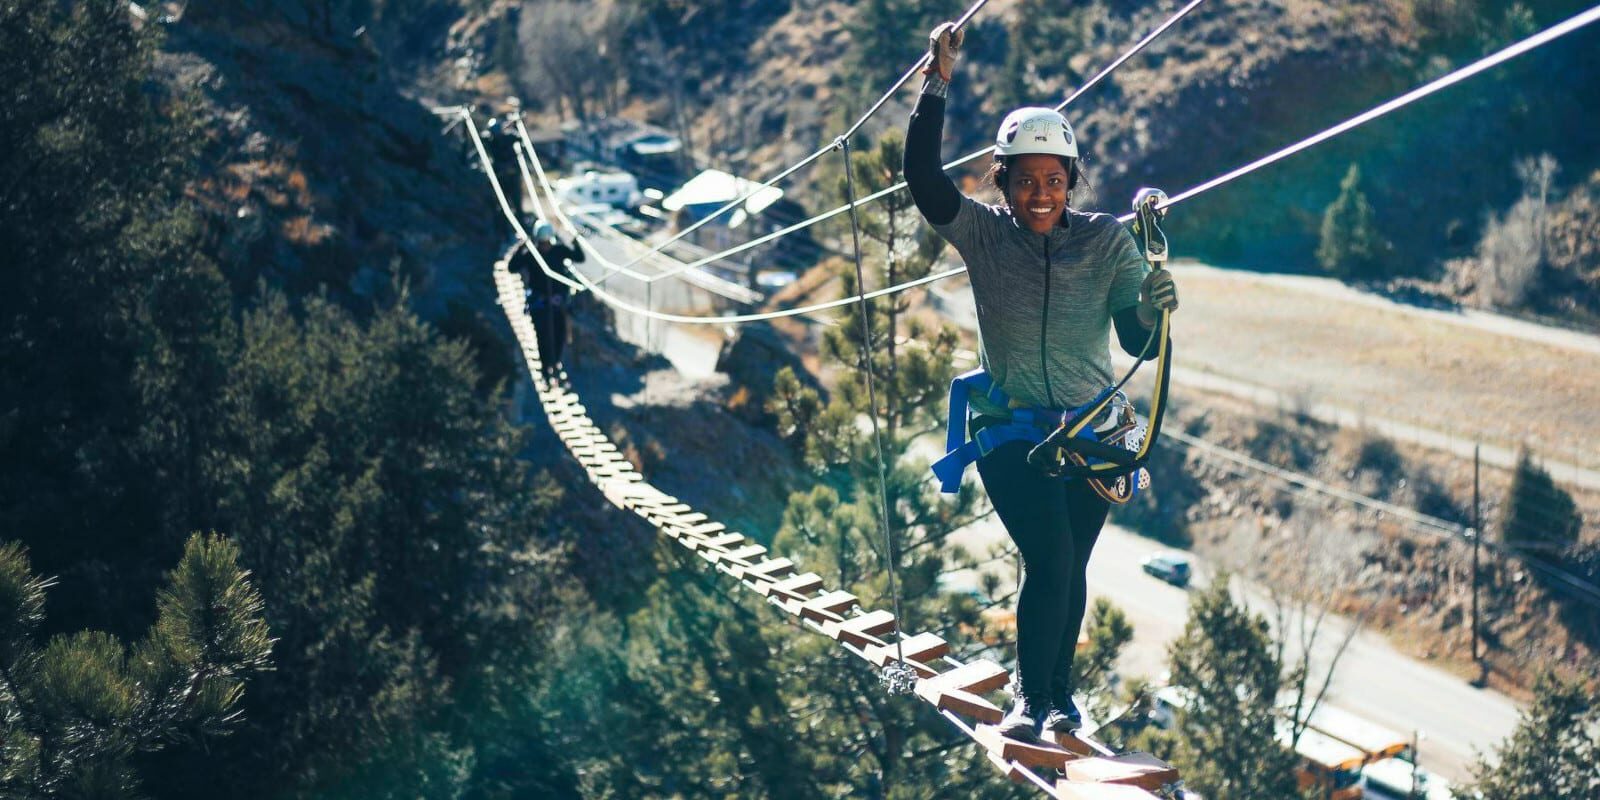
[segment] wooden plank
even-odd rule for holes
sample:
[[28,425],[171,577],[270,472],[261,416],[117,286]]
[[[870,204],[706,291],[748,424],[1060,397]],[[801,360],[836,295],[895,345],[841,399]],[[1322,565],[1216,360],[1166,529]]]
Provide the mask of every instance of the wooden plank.
[[767,595],[797,601],[803,601],[813,592],[821,588],[823,584],[821,577],[815,573],[808,572],[803,574],[790,576],[775,582],[768,587]]
[[735,532],[727,532],[702,540],[703,546],[712,548],[723,549],[728,549],[731,545],[736,545],[746,540],[745,535]]
[[1176,782],[1179,778],[1178,771],[1170,765],[1147,753],[1134,752],[1113,756],[1097,756],[1077,759],[1067,764],[1064,771],[1066,779],[1071,781],[1107,783],[1134,786],[1149,791],[1159,791],[1164,785]]
[[794,565],[792,561],[786,558],[779,557],[765,559],[755,564],[748,566],[734,564],[727,567],[729,574],[734,577],[751,583],[754,590],[760,591],[754,584],[759,581],[771,582],[780,577],[794,573]]
[[937,708],[975,719],[976,721],[989,724],[998,724],[1005,714],[1001,709],[977,694],[957,689],[948,689],[938,693],[937,699],[928,698]]
[[750,544],[745,546],[717,554],[717,560],[733,560],[749,562],[765,554],[768,550],[763,546],[756,544]]
[[948,643],[936,634],[924,632],[898,642],[891,642],[881,647],[873,646],[866,648],[868,661],[882,667],[898,659],[898,654],[902,652],[907,660],[913,662],[931,662],[948,654],[950,648]]
[[[1005,685],[1009,679],[1009,673],[1005,668],[991,661],[979,660],[968,663],[930,679],[919,681],[917,689],[920,696],[925,688],[931,693],[946,689],[954,689],[976,693],[982,693],[995,690]],[[923,696],[932,699],[928,694]]]
[[853,594],[840,590],[835,590],[805,601],[802,605],[801,616],[818,622],[843,619],[843,613],[858,603],[858,598]]
[[1055,795],[1062,800],[1158,800],[1157,796],[1136,787],[1118,784],[1100,783],[1088,783],[1064,780],[1055,783]]
[[661,494],[659,490],[647,483],[630,484],[618,482],[602,483],[601,487],[607,498],[620,507],[627,508],[647,497]]
[[680,503],[672,503],[674,504],[658,505],[653,509],[653,513],[668,516],[675,516],[679,514],[688,513],[692,512],[692,507],[686,504]]
[[725,530],[723,523],[713,522],[685,523],[681,517],[667,524],[680,530],[685,533],[702,537],[707,537]]
[[992,754],[1008,761],[1014,761],[1030,767],[1038,767],[1060,770],[1074,755],[1066,750],[1048,743],[1026,743],[1002,735],[998,727],[981,723],[974,730],[973,738]]
[[824,633],[836,641],[842,641],[860,648],[883,643],[877,637],[895,629],[896,621],[893,614],[885,610],[875,610],[845,620],[839,623],[824,623]]
[[654,508],[676,504],[678,499],[652,487],[652,491],[648,493],[642,493],[637,497],[632,505],[636,508]]
[[1055,744],[1066,750],[1079,756],[1086,756],[1105,755],[1105,751],[1097,748],[1088,742],[1072,733],[1047,733],[1047,737],[1053,740]]
[[765,554],[767,548],[754,544],[749,544],[745,546],[728,550],[704,547],[698,548],[698,555],[703,559],[713,564],[719,564],[724,562],[735,563],[746,563]]

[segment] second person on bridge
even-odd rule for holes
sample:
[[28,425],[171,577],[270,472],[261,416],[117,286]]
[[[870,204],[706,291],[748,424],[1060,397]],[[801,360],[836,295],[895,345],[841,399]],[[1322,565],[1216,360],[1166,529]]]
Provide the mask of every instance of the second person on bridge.
[[[519,243],[508,267],[522,276],[526,287],[526,310],[536,330],[542,376],[547,380],[558,380],[561,375],[561,359],[567,336],[567,304],[570,297],[568,286],[545,272],[527,248]],[[527,223],[534,246],[550,269],[567,279],[572,277],[570,264],[585,262],[585,252],[575,243],[569,246],[559,242],[553,225],[542,219],[530,218]]]
[[[972,395],[969,431],[1012,422],[1015,408],[1036,409],[1035,419],[1061,418],[1061,412],[1086,404],[1113,381],[1109,350],[1110,328],[1115,326],[1122,349],[1139,358],[1163,310],[1177,308],[1176,289],[1167,270],[1150,270],[1130,234],[1110,215],[1072,209],[1071,193],[1082,181],[1077,140],[1063,115],[1049,108],[1031,107],[1010,112],[1000,126],[989,176],[1002,198],[1001,205],[983,204],[963,195],[943,171],[940,151],[948,86],[963,33],[946,22],[930,34],[931,60],[923,90],[909,122],[903,170],[917,208],[932,227],[958,251],[967,266],[976,306],[982,368],[1010,401],[1001,407],[985,396]],[[976,462],[991,504],[1023,557],[1023,573],[1017,608],[1017,657],[1012,706],[1000,724],[1003,735],[1034,742],[1041,734],[1071,732],[1082,725],[1074,699],[1073,659],[1086,605],[1086,573],[1090,554],[1107,516],[1108,504],[1083,479],[1062,481],[1028,464],[1029,443],[1015,440],[999,446]]]

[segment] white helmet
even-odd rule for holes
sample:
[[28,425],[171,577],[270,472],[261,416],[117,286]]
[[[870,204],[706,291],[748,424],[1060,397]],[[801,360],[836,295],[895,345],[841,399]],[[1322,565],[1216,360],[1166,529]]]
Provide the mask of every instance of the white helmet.
[[1053,109],[1045,107],[1024,107],[1007,114],[996,135],[995,156],[1002,157],[1029,154],[1047,154],[1076,159],[1079,155],[1074,133],[1063,115]]

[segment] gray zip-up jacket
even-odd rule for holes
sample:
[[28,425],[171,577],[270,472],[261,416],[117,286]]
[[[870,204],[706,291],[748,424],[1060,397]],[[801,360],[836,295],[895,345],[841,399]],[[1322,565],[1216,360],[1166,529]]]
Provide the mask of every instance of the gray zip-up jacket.
[[[1049,235],[1037,234],[1020,225],[1004,207],[982,204],[962,195],[942,170],[939,151],[944,109],[944,98],[924,93],[912,116],[905,149],[904,170],[914,201],[936,231],[954,246],[967,265],[977,309],[981,364],[1017,405],[1068,408],[1086,403],[1115,380],[1109,357],[1109,331],[1115,319],[1120,344],[1131,355],[1138,356],[1151,335],[1137,320],[1140,287],[1149,268],[1128,231],[1112,215],[1068,210]],[[975,412],[994,414],[982,398],[972,398]],[[1157,349],[1152,346],[1145,357],[1153,358]]]

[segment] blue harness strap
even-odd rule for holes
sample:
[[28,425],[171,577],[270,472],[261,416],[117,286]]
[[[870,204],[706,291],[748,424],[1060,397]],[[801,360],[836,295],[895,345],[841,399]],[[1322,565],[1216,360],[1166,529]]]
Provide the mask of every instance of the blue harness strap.
[[[1057,426],[1073,421],[1085,410],[1099,406],[1111,389],[1107,389],[1088,403],[1071,410],[1031,407],[1010,408],[1009,420],[1002,424],[987,425],[968,438],[969,398],[974,394],[981,395],[997,407],[1009,408],[1010,399],[985,370],[979,368],[952,378],[949,396],[949,418],[947,423],[946,454],[930,467],[941,483],[941,492],[949,494],[957,493],[966,468],[1002,445],[1016,441],[1025,441],[1033,445],[1043,442]],[[1099,439],[1092,428],[1086,426],[1078,437],[1098,444]]]
[[965,468],[1001,445],[1013,441],[1041,442],[1048,433],[1033,424],[1035,419],[1048,419],[1046,415],[1036,413],[1044,409],[1012,408],[1010,423],[984,427],[968,441],[967,432],[969,397],[976,392],[1000,407],[1009,407],[1010,399],[985,370],[979,368],[952,379],[949,395],[949,417],[947,425],[946,455],[932,465],[932,470],[940,480],[942,493],[957,493]]
[[528,312],[543,309],[547,307],[560,309],[566,306],[566,297],[561,294],[536,294],[530,291],[525,294],[525,306]]

